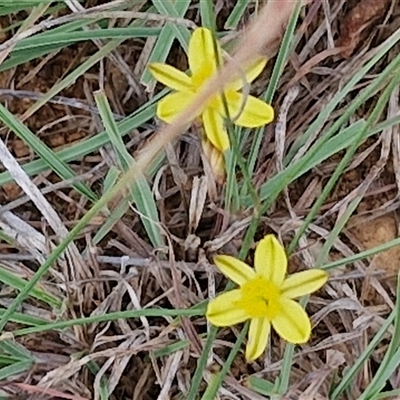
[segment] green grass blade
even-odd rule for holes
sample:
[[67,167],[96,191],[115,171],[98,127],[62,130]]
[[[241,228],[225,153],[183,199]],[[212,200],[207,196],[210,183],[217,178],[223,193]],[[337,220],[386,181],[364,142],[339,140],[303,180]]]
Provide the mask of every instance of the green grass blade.
[[[26,10],[27,12],[26,7],[33,7],[38,6],[44,4],[52,3],[54,1],[52,0],[19,0],[18,2],[18,6],[25,6],[25,12]],[[0,5],[6,4],[4,5],[10,5],[10,3],[14,0],[0,0]]]
[[19,358],[17,358],[9,356],[3,355],[0,352],[0,367],[7,366],[15,363],[21,361]]
[[[282,395],[286,393],[289,383],[291,368],[293,363],[293,359],[295,347],[292,343],[285,343],[285,349],[282,362],[282,366],[280,370],[280,373],[275,383],[275,393]],[[304,304],[301,305],[304,307]]]
[[[159,35],[148,60],[148,65],[154,62],[166,63],[165,62],[170,52],[173,43],[176,37],[171,23],[167,22]],[[140,80],[142,84],[146,85],[149,90],[153,90],[155,86],[156,81],[151,74],[147,68],[146,68],[143,73]],[[175,8],[177,13],[180,17],[184,17],[185,14],[190,6],[191,0],[181,0],[175,3]]]
[[208,386],[203,396],[202,395],[202,400],[214,399],[217,398],[217,394],[222,384],[225,377],[229,372],[231,366],[241,347],[243,343],[249,327],[249,323],[246,323],[236,340],[234,345],[231,350],[227,359],[226,359],[220,372],[216,374],[215,378]]
[[[99,393],[100,397],[100,400],[108,400],[109,398],[108,386],[105,377],[102,377],[100,381],[100,389]],[[89,361],[86,365],[90,371],[95,377],[100,370],[100,368],[98,365],[95,361]]]
[[8,235],[3,232],[5,231],[0,230],[0,240],[1,240],[10,245],[14,243],[14,240],[8,236]]
[[275,394],[274,389],[274,384],[271,382],[264,379],[253,376],[250,376],[246,381],[246,386],[250,388],[252,390],[262,395],[271,397]]
[[[9,271],[0,265],[0,282],[13,288],[16,290],[20,291],[27,285],[27,281],[13,274]],[[61,301],[54,296],[46,292],[39,288],[35,288],[31,290],[30,295],[31,296],[55,308],[60,308],[62,303]]]
[[239,22],[247,8],[251,0],[238,0],[235,5],[232,11],[226,21],[224,27],[226,29],[236,29]]
[[117,182],[120,175],[120,171],[115,167],[114,166],[110,166],[103,183],[103,193],[105,193],[113,187],[116,183]]
[[[64,149],[54,154],[63,162],[68,162],[79,159],[97,150],[103,146],[109,143],[109,138],[107,133],[104,131],[93,137]],[[117,125],[122,136],[127,134],[145,123],[154,116],[155,111],[155,107],[153,103],[145,105],[123,121]],[[27,174],[31,176],[42,172],[49,169],[47,163],[41,159],[30,162],[23,166],[23,167]],[[13,181],[8,172],[0,173],[0,186]],[[154,98],[157,100],[162,96],[158,96]]]
[[[32,149],[47,165],[51,169],[61,178],[65,180],[76,176],[73,170],[56,156],[56,154],[50,149],[34,134],[1,104],[0,105],[0,120]],[[92,201],[95,201],[97,197],[88,186],[80,182],[76,182],[73,186],[77,191]]]
[[[348,222],[351,216],[354,212],[360,203],[363,197],[359,196],[351,202],[347,207],[345,211],[338,219],[335,224],[333,228],[329,233],[315,263],[315,268],[320,268],[328,257],[329,253],[340,233]],[[310,210],[310,214],[311,214],[313,210]]]
[[[334,96],[321,111],[317,118],[310,126],[304,134],[294,143],[285,159],[285,164],[288,165],[303,144],[308,140],[311,135],[315,134],[329,117],[335,109],[365,76],[371,68],[372,68],[400,41],[400,31],[387,40],[379,51],[361,68],[356,72],[341,90],[337,92]],[[380,89],[380,85],[393,70],[393,66],[397,60],[392,60],[390,64],[383,70],[386,72],[383,78],[380,74],[363,92],[363,94],[358,96],[351,104],[344,114],[334,124],[337,130],[347,120],[349,116],[353,114],[358,107],[362,104],[371,96]]]
[[117,125],[113,117],[113,114],[111,109],[107,98],[104,91],[99,91],[94,94],[94,96],[105,131],[108,134],[110,142],[116,154],[120,169],[125,171],[130,165],[133,161],[133,159],[126,149]]
[[79,326],[102,322],[114,321],[118,319],[130,319],[144,317],[150,318],[151,317],[157,318],[162,317],[176,317],[180,316],[191,317],[205,314],[205,307],[200,308],[182,309],[143,309],[137,310],[121,311],[87,317],[54,322],[43,325],[19,329],[12,332],[13,336],[17,337],[32,334],[49,331],[54,331],[61,330],[75,326]]
[[[30,325],[34,326],[46,324],[50,321],[44,319],[28,315],[29,314],[23,313],[15,312],[10,319],[10,321],[21,324],[26,325]],[[5,311],[5,310],[0,308],[0,318],[4,315]]]
[[212,0],[202,0],[199,4],[201,20],[201,26],[209,29],[214,32],[216,31],[216,27],[215,14],[214,5]]
[[12,357],[16,359],[21,360],[32,359],[31,353],[28,351],[21,345],[17,343],[13,342],[9,340],[5,340],[0,342],[0,348],[3,352],[8,354]]
[[289,58],[290,51],[292,50],[293,40],[295,31],[302,7],[302,1],[296,0],[297,2],[292,14],[290,18],[281,43],[277,57],[276,62],[273,69],[271,77],[268,84],[267,89],[263,97],[264,100],[269,103],[272,103],[277,89],[283,73],[284,69]]
[[[301,7],[301,2],[297,0],[297,4],[292,14],[282,40],[275,64],[265,93],[263,97],[264,101],[271,104],[275,94],[284,69],[288,60],[291,49],[295,30],[300,13]],[[251,176],[254,171],[265,130],[265,126],[261,128],[257,129],[256,128],[249,155],[248,166],[249,175]]]
[[236,170],[236,163],[237,165],[236,154],[232,151],[228,151],[225,156],[226,170],[227,175],[225,193],[225,204],[224,206],[226,210],[230,210],[233,214],[240,209],[240,204],[239,191]]
[[329,270],[337,268],[345,265],[354,263],[354,262],[368,258],[399,245],[400,245],[400,238],[396,238],[383,244],[345,258],[334,261],[325,265],[321,266],[322,269]]
[[394,323],[394,331],[387,351],[379,367],[372,380],[360,397],[359,400],[373,400],[384,387],[386,382],[400,364],[400,328],[399,305],[398,303],[400,298],[400,274],[398,274],[397,281],[396,300],[396,305],[394,309],[395,314]]
[[101,49],[91,56],[74,70],[63,79],[57,83],[38,101],[34,105],[30,107],[28,111],[30,116],[33,114],[44,105],[53,97],[63,90],[70,86],[74,84],[76,80],[90,69],[117,47],[124,41],[122,40],[112,40],[104,45]]
[[372,354],[376,347],[382,340],[387,333],[388,329],[392,324],[395,318],[397,311],[393,310],[382,325],[378,331],[370,341],[365,349],[362,353],[357,359],[354,365],[350,367],[342,378],[339,383],[330,396],[330,400],[338,400],[345,390],[349,389],[354,381],[354,379],[357,373],[360,372],[364,364]]
[[124,40],[134,38],[144,38],[158,36],[162,29],[158,28],[127,27],[125,28],[92,29],[80,32],[73,32],[51,33],[38,37],[32,37],[22,40],[15,46],[14,50],[15,54],[32,49],[37,49],[43,46],[48,46],[53,51],[75,43],[82,41],[98,39],[115,39]]
[[33,361],[29,360],[17,362],[16,363],[0,369],[0,381],[5,380],[21,373],[25,372],[29,370],[33,364]]
[[217,334],[217,327],[211,326],[201,355],[197,362],[197,366],[194,374],[191,381],[191,384],[186,400],[196,400],[197,396],[199,392],[199,388],[202,381],[203,373],[206,368],[207,364],[207,360],[213,345],[215,339]]
[[239,201],[239,196],[234,199],[230,196],[236,195],[233,191],[237,185],[236,165],[238,165],[243,176],[242,188],[252,197],[252,207],[256,210],[258,210],[260,203],[258,193],[254,186],[246,165],[246,162],[242,154],[241,149],[243,148],[244,142],[239,140],[240,136],[244,137],[247,135],[239,135],[239,130],[236,130],[231,122],[228,119],[226,125],[231,142],[231,150],[228,156],[229,166],[227,163],[227,176],[228,178],[226,196],[225,195],[226,203],[225,209],[235,212],[235,210],[227,207]]
[[[154,247],[157,248],[164,246],[164,242],[161,230],[157,207],[153,194],[145,178],[142,174],[131,186],[130,195],[135,204],[144,227]],[[95,100],[106,131],[109,135],[111,143],[116,153],[123,171],[127,171],[135,161],[126,149],[117,126],[114,120],[112,112],[104,92],[99,92],[95,94]]]
[[390,399],[388,398],[393,399],[393,398],[398,399],[400,395],[400,389],[394,389],[394,390],[383,392],[375,396],[374,400]]
[[157,358],[165,357],[178,351],[189,347],[191,343],[190,340],[181,340],[177,342],[166,346],[160,349],[153,352],[154,357]]
[[[0,0],[0,6],[1,4],[0,12],[0,16],[15,14],[22,11],[26,11],[27,7],[27,5],[26,5],[20,1],[16,4],[15,3],[11,5],[10,6],[11,0]],[[65,4],[56,4],[56,5],[49,7],[47,11],[43,14],[46,15],[53,15],[58,12],[65,9],[66,8]],[[2,31],[6,31],[9,27],[8,25],[7,28]],[[36,4],[31,4],[32,7]],[[3,4],[7,4],[5,6],[1,5]],[[19,21],[19,25],[21,24]]]
[[[33,48],[28,51],[18,51],[20,52],[11,51],[9,56],[0,66],[0,72],[4,71],[43,56],[48,54],[54,50],[51,44],[50,45],[44,46],[37,48]],[[54,33],[58,32],[65,33],[80,29],[85,26],[96,21],[95,19],[87,19],[89,20],[77,21],[73,21],[52,29],[51,32]],[[46,35],[46,32],[42,33],[38,33],[35,37],[42,37],[42,35]]]
[[[293,180],[297,179],[310,170],[333,155],[349,147],[353,141],[354,135],[365,127],[365,121],[361,120],[344,129],[330,139],[322,146],[314,152],[310,153],[310,157],[307,163],[304,164],[303,168],[297,168],[297,164],[288,165],[285,170],[270,178],[268,182],[263,185],[262,195],[262,199],[266,200],[264,193],[268,190],[274,190],[273,188],[280,184],[278,183],[284,179],[287,174],[291,173],[292,168],[296,171],[293,176]],[[378,124],[370,129],[369,129],[365,136],[370,137],[379,133],[385,129],[400,123],[400,117],[395,117]],[[252,204],[249,195],[242,202],[247,206]]]
[[93,238],[93,244],[96,245],[100,243],[104,238],[112,229],[115,224],[124,216],[129,208],[129,204],[128,200],[124,200],[116,207],[115,207],[107,218],[103,223]]
[[[376,105],[367,120],[365,125],[354,137],[353,142],[340,161],[334,172],[328,181],[324,186],[322,192],[318,197],[312,208],[304,220],[303,224],[297,231],[288,249],[289,253],[291,253],[297,245],[299,239],[304,233],[315,216],[319,211],[323,203],[330,193],[360,145],[365,138],[369,128],[378,120],[387,104],[391,94],[400,81],[400,73],[398,72],[395,77],[392,78],[384,92],[380,95]],[[335,230],[330,233],[330,241],[325,244],[319,257],[317,262],[317,266],[322,264],[325,260],[320,257],[326,257],[335,238],[334,238],[333,234],[337,235],[339,231]],[[396,62],[392,67],[398,68],[400,65],[400,55]],[[354,204],[354,210],[357,204]],[[357,201],[361,201],[360,197]],[[345,222],[343,221],[343,227]]]
[[[266,202],[264,207],[268,207],[287,185],[293,181],[295,177],[299,176],[299,172],[304,170],[307,166],[309,162],[315,155],[337,131],[344,125],[357,109],[360,106],[368,99],[376,93],[376,92],[392,73],[397,68],[400,56],[397,56],[385,69],[346,109],[343,115],[325,132],[321,138],[317,140],[304,157],[296,162],[292,163],[286,162],[287,166],[283,172],[271,178],[267,183],[263,185],[260,191],[261,200]],[[322,123],[329,116],[324,114],[327,108],[332,112],[332,101],[336,105],[339,97],[342,98],[342,96],[335,95],[331,102],[326,106],[317,119],[318,124],[314,122],[309,129],[317,129],[318,125]],[[379,52],[363,70],[363,74],[367,72],[383,55]],[[347,93],[355,82],[352,80],[357,77],[352,77],[351,84],[347,84],[341,92]],[[247,201],[251,201],[249,197]]]
[[[160,13],[172,17],[179,18],[180,16],[177,11],[173,3],[169,0],[152,0],[153,5],[155,6]],[[186,53],[187,53],[188,49],[188,45],[190,38],[190,34],[189,30],[185,27],[181,25],[171,24],[171,27],[174,32],[176,38]]]

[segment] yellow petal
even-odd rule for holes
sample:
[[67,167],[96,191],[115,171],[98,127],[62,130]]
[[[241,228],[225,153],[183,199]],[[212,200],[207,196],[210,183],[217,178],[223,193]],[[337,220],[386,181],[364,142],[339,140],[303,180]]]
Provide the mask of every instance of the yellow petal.
[[202,115],[202,119],[205,133],[208,139],[216,148],[223,152],[227,150],[230,146],[229,139],[225,126],[224,120],[222,116],[215,110],[209,107],[204,110]]
[[273,121],[274,117],[274,110],[270,105],[255,97],[250,95],[242,95],[241,93],[230,91],[226,91],[226,99],[230,115],[229,116],[236,125],[250,128],[263,126]]
[[317,269],[313,269],[293,274],[286,279],[283,283],[281,287],[281,291],[282,295],[288,298],[294,298],[306,295],[316,291],[324,285],[328,279],[328,275],[325,271]]
[[223,274],[234,282],[240,286],[244,284],[250,280],[255,278],[256,276],[254,269],[249,266],[245,263],[234,257],[226,255],[219,255],[214,258],[214,263]]
[[[195,93],[183,92],[177,92],[170,94],[166,95],[163,99],[158,102],[157,109],[157,116],[162,120],[168,123],[172,122],[175,117],[179,114],[186,108],[187,108],[192,101],[195,96]],[[196,118],[196,116],[193,117]]]
[[206,317],[211,324],[221,327],[234,325],[243,322],[249,318],[248,314],[244,310],[237,307],[236,303],[240,300],[241,296],[241,290],[239,289],[229,291],[218,296],[214,299],[209,302],[207,308]]
[[152,63],[148,68],[151,73],[157,81],[172,89],[179,91],[188,91],[192,88],[192,83],[191,78],[181,71],[169,65],[161,63]]
[[221,55],[220,45],[214,39],[212,31],[206,28],[201,27],[194,30],[189,43],[188,55],[189,67],[192,73],[193,83],[197,86],[201,85],[206,79],[215,74],[220,63],[221,59],[220,53]]
[[282,285],[287,271],[287,258],[284,249],[275,237],[274,235],[266,235],[258,244],[255,251],[255,258],[254,263],[256,272],[272,283],[278,288]]
[[271,327],[270,321],[266,318],[255,318],[251,320],[250,325],[248,336],[248,342],[246,348],[246,359],[249,361],[254,360],[260,356],[264,351],[267,345]]
[[229,86],[230,89],[237,91],[243,88],[246,84],[250,84],[264,69],[268,59],[264,58],[258,59],[255,61],[248,67],[246,69],[243,74],[234,80]]
[[299,304],[292,300],[281,297],[280,302],[280,311],[277,315],[271,322],[274,329],[282,338],[291,343],[296,344],[304,343],[309,340],[311,332],[311,324],[308,316],[304,309]]

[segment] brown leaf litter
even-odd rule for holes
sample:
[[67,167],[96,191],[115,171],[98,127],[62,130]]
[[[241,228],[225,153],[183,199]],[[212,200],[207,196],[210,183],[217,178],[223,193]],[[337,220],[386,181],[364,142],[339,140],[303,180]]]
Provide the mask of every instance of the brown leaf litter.
[[[168,145],[167,160],[151,182],[168,248],[152,249],[135,208],[130,208],[99,243],[93,239],[106,218],[102,214],[88,226],[75,242],[85,265],[69,262],[69,277],[57,264],[52,267],[41,286],[61,299],[68,298],[60,316],[44,303],[31,298],[24,303],[20,312],[51,321],[147,307],[164,308],[190,307],[223,290],[226,282],[209,263],[215,253],[237,254],[251,219],[247,210],[233,214],[223,208],[223,191],[205,176],[195,131]],[[16,338],[40,360],[30,371],[0,384],[0,388],[16,398],[34,398],[39,391],[48,398],[90,399],[98,396],[104,381],[112,393],[110,399],[178,399],[188,391],[207,330],[204,318],[185,319],[181,324],[171,318],[144,318],[119,320]],[[387,2],[315,1],[303,8],[298,31],[299,44],[292,52],[279,85],[274,103],[280,123],[279,129],[273,124],[267,127],[254,173],[254,181],[259,187],[281,169],[286,155],[332,97],[373,53],[381,38],[374,31],[375,24],[387,22],[384,29],[394,31],[393,16],[399,13],[399,4]],[[327,399],[332,386],[341,379],[344,370],[361,354],[392,308],[395,300],[393,279],[400,263],[400,252],[397,248],[334,270],[329,284],[309,301],[308,309],[315,325],[310,343],[296,348],[286,399]],[[359,196],[361,201],[355,216],[334,244],[329,260],[341,259],[398,237],[398,163],[392,154],[399,154],[394,131],[369,138],[363,145],[316,217],[290,261],[290,271],[313,267],[326,238],[352,200]],[[114,113],[121,117],[132,114],[149,95],[136,85],[145,64],[142,51],[152,49],[154,40],[128,40],[116,50],[118,57],[93,68],[60,93],[57,104],[48,103],[24,121],[39,138],[55,151],[91,137],[102,130],[91,96],[102,78]],[[51,244],[59,239],[43,220],[42,213],[12,185],[2,186],[1,205],[12,205],[8,214],[0,214],[0,226],[15,239],[11,244],[1,243],[0,253],[6,269],[28,280],[48,255]],[[2,98],[12,114],[23,115],[37,99],[35,93],[45,93],[97,49],[92,42],[70,46],[56,53],[0,74],[1,87],[9,91]],[[338,153],[292,183],[263,218],[256,239],[266,232],[276,232],[287,244],[299,227],[342,157]],[[274,334],[264,358],[248,365],[240,352],[236,358],[220,394],[221,399],[262,399],[248,384],[250,376],[274,381],[282,367],[284,344]],[[69,185],[59,187],[59,178],[47,172],[32,178],[69,230],[91,205]],[[112,149],[105,148],[68,164],[95,193],[101,193],[106,172],[115,163]],[[220,368],[237,336],[239,327],[219,330],[201,388],[201,393]],[[342,396],[344,400],[356,400],[376,371],[386,347],[384,341],[361,373],[354,378],[353,392]],[[129,153],[140,157],[156,128],[152,122],[129,133],[124,139]],[[28,162],[35,157],[21,139],[3,129],[0,136],[20,163]],[[368,81],[368,76],[328,118],[327,127],[344,113],[346,104]],[[15,291],[3,286],[0,293],[0,303],[5,309],[15,296]],[[273,64],[272,59],[264,76],[254,85],[260,94],[264,89]],[[223,0],[217,5],[224,15],[234,2]],[[306,151],[316,138],[299,147],[294,159]],[[385,59],[370,72],[378,75],[390,59]],[[369,103],[354,118],[366,118],[371,109]],[[192,8],[186,16],[199,24],[197,9]],[[278,35],[269,39],[276,41],[284,30],[276,20]],[[18,226],[9,226],[14,215],[19,217]],[[16,322],[6,326],[10,331],[21,327]],[[182,59],[181,49],[176,45],[173,52]],[[391,118],[399,107],[395,105],[386,118]],[[356,56],[365,51],[365,60],[359,61]],[[175,346],[181,346],[167,354],[163,352]],[[1,26],[8,26],[11,21],[1,20]],[[392,378],[388,385],[396,386],[396,379]],[[249,11],[244,19],[251,20]]]

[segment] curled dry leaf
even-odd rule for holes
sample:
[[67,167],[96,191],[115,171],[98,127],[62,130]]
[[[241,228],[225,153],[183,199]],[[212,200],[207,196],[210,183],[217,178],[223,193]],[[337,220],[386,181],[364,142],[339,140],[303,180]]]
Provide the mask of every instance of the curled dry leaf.
[[371,26],[372,22],[384,16],[392,0],[362,0],[357,3],[343,19],[341,22],[340,36],[336,43],[337,47],[345,47],[341,53],[344,58],[349,58],[357,46],[365,37],[364,33],[367,28]]
[[207,188],[207,178],[203,176],[199,178],[194,176],[190,201],[189,212],[189,228],[190,232],[194,232],[197,228],[201,218],[204,208],[206,200]]

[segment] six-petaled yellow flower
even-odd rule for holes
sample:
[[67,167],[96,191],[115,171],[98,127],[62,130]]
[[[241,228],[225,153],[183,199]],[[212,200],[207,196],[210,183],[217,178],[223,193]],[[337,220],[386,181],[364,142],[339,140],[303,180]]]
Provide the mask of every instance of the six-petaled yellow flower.
[[[158,103],[157,114],[160,119],[168,123],[172,122],[175,117],[188,106],[203,87],[207,80],[214,76],[222,62],[222,53],[219,43],[215,41],[212,32],[206,28],[197,28],[191,37],[188,50],[188,60],[190,71],[190,76],[169,65],[161,63],[154,63],[149,66],[149,70],[157,80],[176,92],[167,95]],[[229,117],[236,125],[249,128],[258,127],[271,122],[274,116],[274,112],[271,106],[259,99],[250,95],[238,93],[245,84],[252,82],[263,70],[266,63],[265,59],[259,59],[250,66],[242,75],[238,75],[224,90],[223,95],[217,94],[206,103],[199,115],[193,117],[199,118],[203,124],[206,137],[214,147],[223,152],[229,148],[229,139],[225,125],[225,118]]]
[[209,302],[206,315],[208,320],[215,326],[230,326],[251,319],[250,323],[246,353],[246,360],[253,360],[260,356],[266,348],[271,328],[271,325],[280,336],[287,341],[294,344],[304,343],[308,341],[311,333],[311,324],[308,316],[305,311],[294,299],[311,293],[317,290],[326,283],[328,276],[324,270],[313,269],[293,274],[286,278],[287,266],[287,259],[284,249],[273,235],[267,235],[259,243],[256,248],[254,261],[255,265],[254,269],[243,262],[233,257],[224,255],[216,256],[214,260],[216,265],[221,272],[237,284],[239,288],[224,293]]

